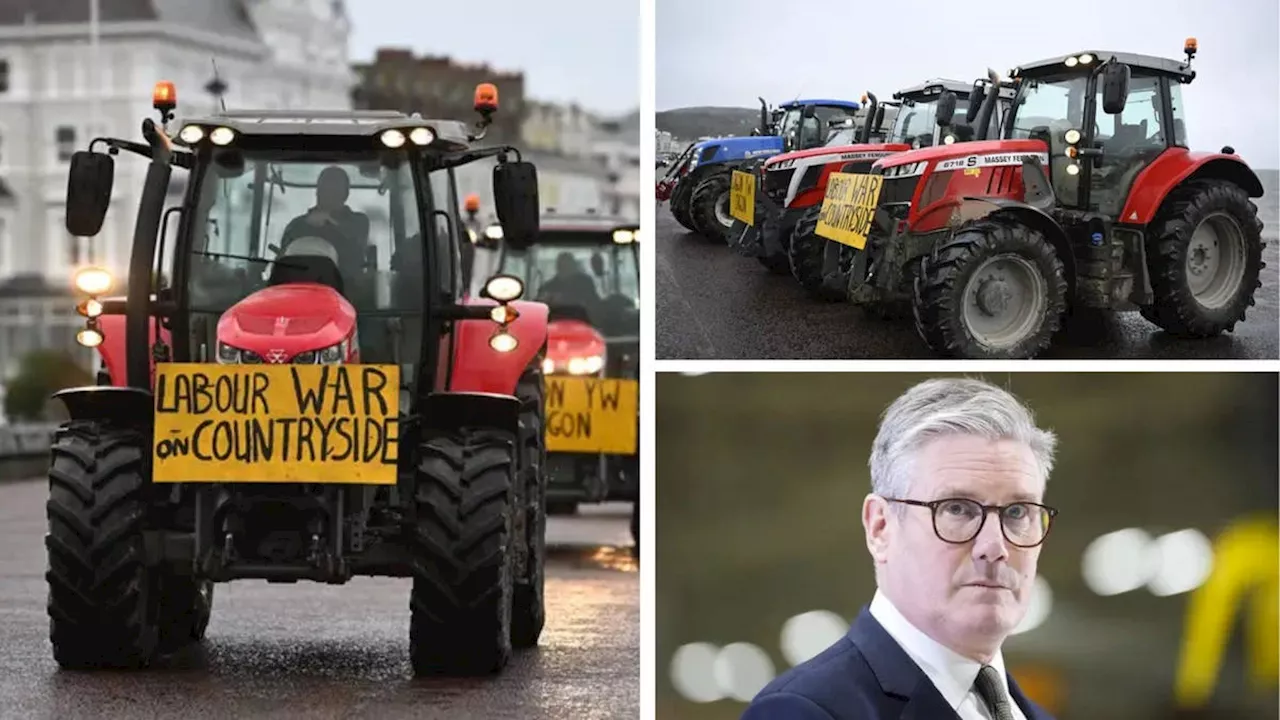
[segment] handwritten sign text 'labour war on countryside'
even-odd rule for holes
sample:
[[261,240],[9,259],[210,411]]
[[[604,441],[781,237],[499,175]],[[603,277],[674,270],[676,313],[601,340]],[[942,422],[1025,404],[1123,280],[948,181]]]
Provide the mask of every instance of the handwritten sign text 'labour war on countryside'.
[[832,173],[829,178],[816,230],[816,235],[860,249],[865,247],[882,186],[883,176],[866,174]]
[[157,363],[154,416],[153,475],[154,482],[281,482],[395,484],[399,434],[399,367],[391,365],[221,365],[186,363]]
[[636,380],[591,378],[566,376],[547,376],[546,381],[546,432],[547,450],[551,452],[592,452],[627,455],[636,453],[638,424],[638,384]]

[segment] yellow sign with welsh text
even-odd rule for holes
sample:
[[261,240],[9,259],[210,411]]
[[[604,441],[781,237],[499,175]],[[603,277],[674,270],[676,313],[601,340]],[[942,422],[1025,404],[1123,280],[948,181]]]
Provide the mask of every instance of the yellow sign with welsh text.
[[636,453],[638,444],[638,382],[634,380],[556,375],[550,375],[545,378],[546,439],[548,452],[574,452],[630,455]]
[[832,173],[829,178],[816,229],[816,235],[862,250],[866,244],[882,188],[883,176],[878,175],[847,173]]

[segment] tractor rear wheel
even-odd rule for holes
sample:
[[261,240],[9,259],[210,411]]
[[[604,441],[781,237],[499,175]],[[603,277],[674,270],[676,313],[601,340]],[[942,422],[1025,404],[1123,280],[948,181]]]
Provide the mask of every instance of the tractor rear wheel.
[[[821,206],[814,206],[804,211],[791,233],[788,254],[790,272],[810,296],[824,301],[836,302],[845,300],[846,279],[834,286],[824,283],[824,261],[828,246],[832,241],[820,236],[816,232]],[[840,244],[840,256],[839,269],[847,275],[852,264],[854,248]]]
[[1028,359],[1047,348],[1061,322],[1067,300],[1067,285],[1062,261],[1044,235],[1012,217],[995,215],[966,223],[924,257],[914,283],[913,312],[917,331],[932,351],[945,356],[972,359]]
[[515,439],[507,432],[470,428],[426,439],[419,448],[414,492],[415,512],[413,578],[410,606],[410,659],[415,675],[482,676],[502,670],[510,659],[513,582],[511,559],[514,493]]
[[728,235],[734,220],[730,213],[730,176],[728,172],[720,172],[708,177],[693,190],[690,205],[690,215],[696,231],[709,241],[728,243]]
[[1206,338],[1232,331],[1236,323],[1244,320],[1248,308],[1254,304],[1263,262],[1262,222],[1257,218],[1257,209],[1243,189],[1230,181],[1211,179],[1188,182],[1171,193],[1152,223],[1147,246],[1147,253],[1154,304],[1140,308],[1142,316],[1174,336],[1188,338]]
[[688,181],[682,181],[676,187],[669,201],[669,209],[678,223],[690,231],[697,232],[690,214],[690,199],[692,192],[692,187]]
[[511,625],[511,641],[514,648],[526,648],[536,646],[545,624],[545,604],[544,599],[546,544],[545,539],[546,520],[545,431],[544,379],[540,368],[536,365],[527,371],[518,384],[517,395],[521,403],[519,426],[520,457],[516,479],[521,520],[517,541],[524,544],[523,562],[515,569]]
[[147,444],[141,432],[105,427],[97,423],[75,421],[64,426],[56,434],[52,448],[47,507],[48,533],[45,539],[48,556],[48,613],[50,617],[50,638],[56,662],[64,669],[138,668],[148,665],[160,645],[157,612],[160,599],[145,560],[143,527],[146,510],[143,458]]

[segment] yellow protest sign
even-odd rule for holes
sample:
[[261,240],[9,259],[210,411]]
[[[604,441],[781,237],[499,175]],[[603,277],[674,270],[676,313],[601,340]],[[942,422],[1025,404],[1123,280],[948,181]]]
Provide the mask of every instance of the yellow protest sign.
[[731,177],[730,208],[730,216],[749,225],[754,225],[755,185],[755,176],[749,173],[734,170]]
[[634,380],[597,378],[551,375],[545,381],[546,432],[547,450],[551,452],[579,452],[629,455],[637,452],[638,382]]
[[882,188],[883,176],[879,175],[844,173],[832,173],[829,177],[816,230],[816,235],[860,249],[864,249]]
[[159,483],[184,482],[274,482],[395,484],[398,453],[399,367],[394,365],[225,365],[190,363],[158,363],[156,373],[152,481]]

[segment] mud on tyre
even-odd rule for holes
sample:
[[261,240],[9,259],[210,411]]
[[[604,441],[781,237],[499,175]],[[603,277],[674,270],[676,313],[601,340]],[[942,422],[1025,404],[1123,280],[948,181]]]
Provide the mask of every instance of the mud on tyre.
[[979,359],[1031,359],[1046,348],[1059,328],[1067,300],[1067,285],[1062,261],[1044,235],[1013,217],[997,213],[962,226],[922,259],[914,284],[913,313],[917,331],[931,350],[944,356]]
[[410,658],[415,675],[481,675],[494,673],[504,668],[510,658],[513,584],[511,553],[515,482],[516,439],[508,433],[487,429],[467,428],[425,439],[419,447],[414,491],[413,578],[410,606]]
[[1170,194],[1153,220],[1147,243],[1147,261],[1154,298],[1153,305],[1140,307],[1142,316],[1174,336],[1188,338],[1206,338],[1232,331],[1237,323],[1244,320],[1248,308],[1254,304],[1263,262],[1262,222],[1257,218],[1257,208],[1239,186],[1224,180],[1209,179],[1189,182]]
[[689,181],[683,179],[676,187],[668,202],[670,211],[677,222],[691,232],[697,232],[689,213],[690,199],[692,188]]

